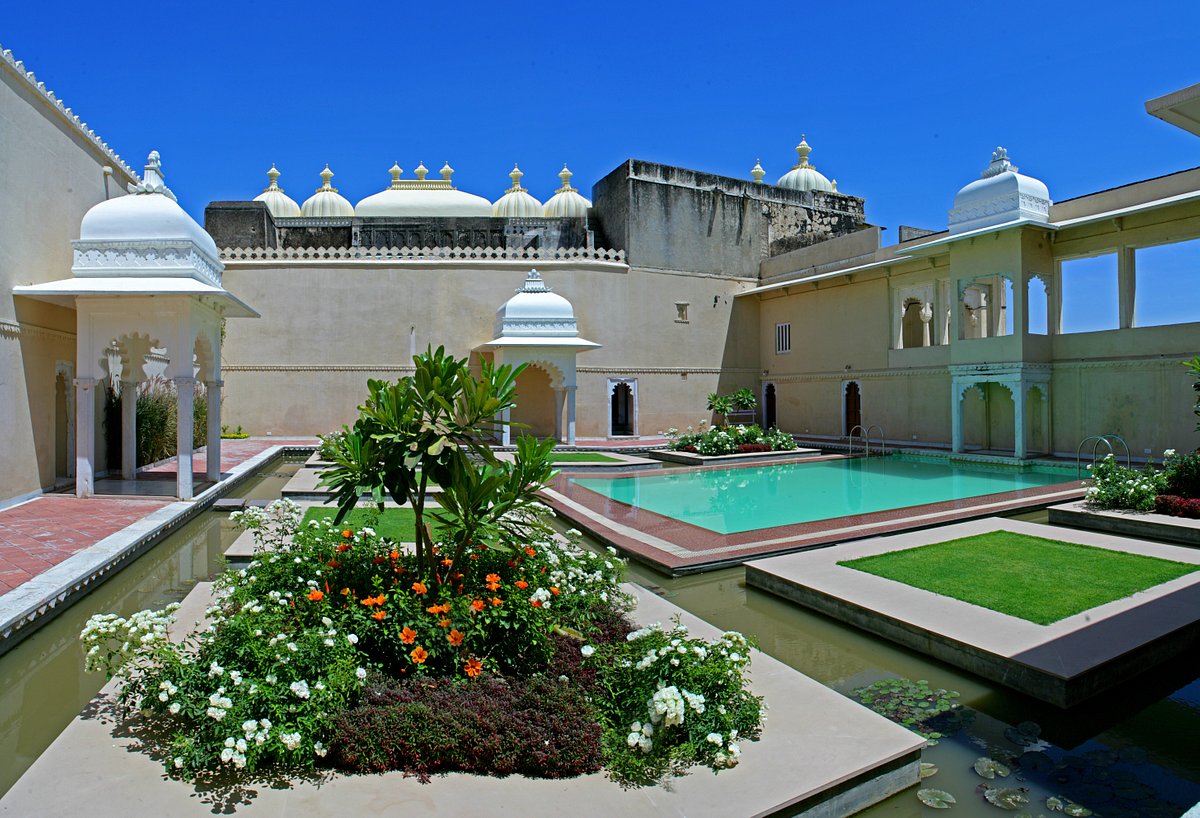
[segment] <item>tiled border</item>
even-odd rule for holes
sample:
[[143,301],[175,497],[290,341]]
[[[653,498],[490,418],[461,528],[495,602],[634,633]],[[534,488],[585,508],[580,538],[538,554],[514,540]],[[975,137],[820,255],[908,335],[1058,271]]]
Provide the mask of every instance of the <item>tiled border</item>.
[[[1078,480],[962,499],[729,534],[721,534],[615,500],[569,482],[569,478],[560,474],[542,494],[545,502],[576,525],[637,560],[676,575],[741,563],[746,559],[801,550],[851,540],[928,527],[1053,504],[1082,497],[1083,491]],[[803,458],[802,463],[844,458],[835,456]],[[588,477],[623,477],[615,473],[596,473]],[[754,467],[762,464],[746,463],[728,468]],[[702,470],[706,468],[678,469],[677,473]]]
[[844,544],[834,549],[755,560],[746,566],[747,583],[1063,708],[1069,707],[1118,684],[1162,662],[1200,647],[1200,572],[1193,573],[1044,626],[837,564],[843,561],[999,530],[1006,530],[1107,549],[1200,564],[1200,554],[1190,549],[994,517],[929,531],[913,532]]

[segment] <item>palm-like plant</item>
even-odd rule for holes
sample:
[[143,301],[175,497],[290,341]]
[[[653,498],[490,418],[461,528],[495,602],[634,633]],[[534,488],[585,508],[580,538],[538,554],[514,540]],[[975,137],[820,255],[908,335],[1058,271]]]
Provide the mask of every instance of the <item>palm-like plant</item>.
[[[500,548],[530,532],[530,515],[522,514],[536,502],[536,494],[551,476],[550,455],[554,442],[521,437],[513,461],[500,462],[486,442],[504,422],[497,417],[515,405],[517,375],[525,368],[483,362],[479,379],[472,376],[466,359],[456,359],[441,348],[414,357],[415,373],[396,382],[368,380],[368,397],[353,428],[345,428],[328,453],[333,465],[320,473],[322,485],[333,487],[339,522],[367,495],[382,509],[385,499],[414,508],[418,578],[437,591],[437,577],[467,570],[463,563],[468,550],[478,545]],[[427,514],[442,527],[437,548],[426,516],[426,497],[431,483],[441,486],[440,509]]]

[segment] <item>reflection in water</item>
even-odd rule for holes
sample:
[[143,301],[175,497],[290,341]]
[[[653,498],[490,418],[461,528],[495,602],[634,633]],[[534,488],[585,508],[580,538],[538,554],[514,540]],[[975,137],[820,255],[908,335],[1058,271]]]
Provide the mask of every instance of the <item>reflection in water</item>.
[[[182,599],[197,581],[210,579],[224,568],[223,553],[239,533],[222,513],[207,512],[192,520],[37,631],[0,658],[0,796],[8,789],[106,683],[103,674],[83,672],[83,652],[77,638],[87,619],[95,613],[111,612],[126,616],[142,609],[159,608]],[[282,486],[299,467],[299,462],[267,464],[260,476],[233,493],[255,499],[264,491],[276,498]]]

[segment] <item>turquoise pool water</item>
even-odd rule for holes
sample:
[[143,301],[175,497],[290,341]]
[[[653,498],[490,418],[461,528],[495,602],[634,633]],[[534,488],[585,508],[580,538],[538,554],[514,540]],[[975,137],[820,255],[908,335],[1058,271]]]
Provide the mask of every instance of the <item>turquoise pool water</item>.
[[1063,471],[1018,469],[943,463],[894,456],[652,474],[617,478],[574,478],[570,482],[615,500],[722,534],[909,507],[1070,481],[1075,475]]

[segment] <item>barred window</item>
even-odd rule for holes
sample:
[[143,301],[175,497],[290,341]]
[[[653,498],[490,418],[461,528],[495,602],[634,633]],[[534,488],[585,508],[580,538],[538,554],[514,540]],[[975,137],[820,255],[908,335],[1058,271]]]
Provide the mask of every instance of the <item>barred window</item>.
[[775,329],[775,348],[776,354],[782,354],[791,352],[791,327],[790,322],[786,323],[777,323]]

